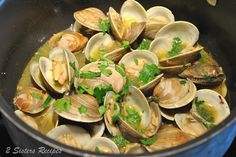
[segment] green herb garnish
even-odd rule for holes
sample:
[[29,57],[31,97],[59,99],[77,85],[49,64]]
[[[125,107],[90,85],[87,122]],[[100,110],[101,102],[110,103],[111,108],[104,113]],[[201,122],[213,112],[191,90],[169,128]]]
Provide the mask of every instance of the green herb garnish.
[[208,129],[213,129],[211,128],[215,127],[215,125],[210,123],[203,123],[204,126]]
[[49,104],[51,102],[52,98],[49,94],[48,96],[44,102],[41,106],[41,107],[46,108]]
[[131,143],[130,141],[126,140],[123,136],[119,135],[116,135],[113,139],[113,140],[118,147],[121,148],[122,148]]
[[121,66],[115,65],[115,70],[119,73],[120,73],[121,76],[124,77],[126,76],[126,74],[124,70]]
[[186,80],[182,79],[179,80],[181,81],[179,81],[181,85],[185,85],[186,84]]
[[94,79],[101,76],[101,72],[93,72],[89,71],[87,72],[81,72],[80,74],[80,78],[90,79]]
[[205,107],[205,105],[203,104],[206,102],[202,100],[198,100],[198,97],[195,98],[196,109],[199,115],[204,119],[209,122],[214,122],[214,118]]
[[98,27],[102,30],[103,34],[105,35],[105,34],[110,32],[110,24],[109,20],[105,20],[99,19],[98,23]]
[[105,87],[100,85],[100,86],[95,87],[94,89],[94,93],[93,94],[96,98],[99,104],[101,104],[104,100],[104,98],[105,96],[108,91],[112,91],[113,89],[111,85]]
[[140,50],[148,50],[152,41],[152,40],[147,39],[143,39],[143,40],[140,44],[137,49]]
[[207,71],[204,71],[202,72],[204,77],[209,81],[212,81],[213,78],[210,76],[209,75]]
[[112,122],[113,124],[117,122],[119,120],[120,116],[120,114],[116,114],[112,116]]
[[83,105],[81,105],[78,109],[81,114],[83,113],[87,113],[87,107]]
[[141,117],[138,112],[137,112],[134,110],[130,108],[126,108],[127,115],[123,115],[125,121],[126,121],[132,126],[133,126],[135,129],[137,125],[138,126],[141,122]]
[[94,93],[94,90],[89,88],[87,85],[80,83],[77,89],[77,92],[81,94],[85,93],[85,92],[91,95],[95,94]]
[[130,44],[129,41],[125,40],[123,41],[122,41],[121,45],[122,43],[122,45],[125,49],[130,48]]
[[103,69],[101,72],[102,74],[108,77],[109,76],[113,73],[112,72],[110,69]]
[[140,71],[139,76],[139,81],[140,79],[143,83],[147,83],[151,81],[159,74],[160,74],[160,70],[157,65],[153,64],[145,64],[142,70]]
[[103,105],[99,107],[99,114],[102,116],[107,110],[106,106]]
[[98,146],[95,147],[95,152],[98,153],[100,153],[100,148],[99,150]]
[[71,106],[71,101],[67,99],[63,98],[62,99],[58,99],[54,104],[53,106],[54,108],[55,109],[60,112],[65,112],[69,111],[69,110]]
[[148,139],[140,139],[140,141],[142,144],[150,146],[151,145],[156,142],[157,138],[157,135],[154,135],[152,138]]
[[134,58],[134,61],[137,66],[138,64],[138,59],[136,58]]
[[[74,71],[74,73],[75,77],[79,78],[80,76],[80,74],[78,70],[76,69],[75,62],[70,62],[69,64],[72,68]],[[69,83],[72,84],[72,82]],[[73,82],[73,79],[72,80]]]
[[43,96],[38,93],[35,92],[31,92],[30,95],[35,99],[37,99],[42,100],[43,98]]
[[184,48],[182,42],[182,41],[179,37],[175,37],[172,42],[172,48],[169,52],[168,50],[168,57],[172,57],[177,55],[180,54],[180,53],[183,49]]

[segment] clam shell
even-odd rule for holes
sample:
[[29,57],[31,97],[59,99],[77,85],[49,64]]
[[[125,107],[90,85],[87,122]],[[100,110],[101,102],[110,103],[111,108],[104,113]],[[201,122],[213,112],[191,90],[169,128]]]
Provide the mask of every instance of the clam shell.
[[39,64],[36,62],[32,62],[30,66],[30,72],[31,76],[34,81],[42,90],[46,91],[45,87],[43,86],[45,86],[43,80],[42,75],[39,68]]
[[90,30],[101,31],[101,30],[98,26],[98,24],[100,19],[102,20],[106,20],[107,18],[107,17],[100,9],[92,7],[90,7],[79,11],[77,11],[74,13],[74,17],[78,23],[86,27],[92,29]]
[[15,113],[18,117],[28,125],[36,130],[38,130],[38,128],[39,128],[37,123],[31,116],[27,115],[23,112],[19,110],[16,110]]
[[153,92],[153,96],[155,96],[158,98],[158,102],[161,107],[168,109],[174,109],[179,108],[185,106],[191,102],[195,96],[196,92],[196,87],[191,80],[182,80],[185,83],[181,83],[181,80],[181,79],[177,78],[165,78],[167,79],[162,79],[160,83],[156,86]]
[[[77,95],[72,95],[68,97],[65,97],[65,98],[70,100],[71,104],[70,108],[68,112],[60,112],[56,110],[55,110],[57,114],[66,119],[78,122],[82,122],[86,123],[97,122],[101,120],[102,120],[102,118],[98,111],[99,105],[94,97],[90,95],[86,94],[75,94]],[[85,113],[80,113],[78,109],[82,106],[82,105],[87,108],[87,112]]]
[[168,8],[160,6],[156,6],[147,10],[147,21],[144,34],[145,37],[154,39],[156,35],[156,34],[161,28],[167,24],[175,21],[174,15],[172,13]]
[[120,152],[117,146],[113,141],[108,138],[104,137],[95,137],[94,139],[93,137],[85,147],[85,149],[93,151],[96,151],[96,147],[101,153],[112,153],[116,154],[120,153]]
[[133,144],[129,144],[125,146],[126,147],[122,149],[122,153],[127,154],[141,154],[146,152],[146,150],[141,144],[137,143],[131,143]]
[[207,133],[207,128],[200,122],[194,118],[191,114],[187,113],[177,113],[179,114],[175,114],[174,118],[176,123],[178,126],[182,131],[192,135],[196,137],[197,137],[205,133],[206,131]]
[[64,144],[74,147],[79,148],[83,148],[91,139],[91,138],[88,132],[84,129],[80,127],[71,125],[61,125],[48,132],[47,136]]
[[204,101],[205,109],[209,115],[210,114],[213,118],[212,121],[208,121],[201,116],[198,111],[196,105],[196,101],[193,101],[192,104],[191,114],[196,118],[206,124],[212,124],[216,125],[223,121],[225,119],[230,115],[230,110],[228,105],[226,101],[223,96],[222,96],[218,93],[212,90],[208,89],[200,89],[202,90],[198,90],[195,97],[199,98],[198,99],[198,101]]
[[193,136],[184,132],[177,128],[172,125],[165,125],[158,131],[157,135],[158,139],[151,145],[149,146],[145,146],[146,149],[150,152],[152,152],[165,149],[176,146],[183,144],[193,139]]

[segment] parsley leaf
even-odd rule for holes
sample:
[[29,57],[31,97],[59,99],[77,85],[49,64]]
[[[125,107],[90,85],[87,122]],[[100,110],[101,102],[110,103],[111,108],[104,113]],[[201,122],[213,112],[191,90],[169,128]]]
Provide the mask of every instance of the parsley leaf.
[[182,41],[179,37],[175,37],[172,42],[172,48],[169,52],[168,50],[168,57],[172,57],[177,55],[180,54],[180,53],[183,49],[184,48],[182,42]]
[[143,39],[143,40],[140,44],[137,49],[140,50],[148,50],[152,41],[152,40],[147,39]]
[[208,129],[213,129],[211,128],[215,127],[215,125],[210,123],[203,123],[204,126]]
[[98,146],[95,147],[95,152],[98,153],[100,153],[100,150]]
[[[80,73],[79,72],[76,68],[75,66],[75,62],[70,62],[69,64],[72,68],[74,71],[74,73],[75,77],[79,78],[80,77]],[[73,81],[73,80],[74,79],[70,80]],[[72,84],[72,82],[69,83]]]
[[113,139],[113,140],[118,147],[121,148],[125,147],[126,145],[132,143],[130,141],[126,140],[123,136],[119,135],[116,135]]
[[109,76],[113,73],[112,72],[110,69],[103,69],[101,72],[102,74],[108,77]]
[[29,94],[33,97],[31,98],[42,100],[43,98],[42,94],[41,96],[40,93],[32,92]]
[[116,123],[119,119],[120,118],[120,114],[118,113],[119,114],[114,114],[112,117],[112,123]]
[[121,66],[115,65],[115,70],[123,77],[127,76],[126,75],[125,71],[124,70]]
[[129,41],[125,40],[123,40],[121,44],[122,44],[122,45],[125,49],[130,48],[130,44]]
[[46,108],[49,104],[52,99],[52,98],[49,94],[48,96],[44,102],[41,106],[41,107]]
[[106,106],[103,105],[99,107],[99,114],[102,115],[107,111],[107,110]]
[[186,80],[184,79],[180,79],[180,81],[179,81],[181,85],[185,85],[186,84]]
[[150,146],[151,145],[156,142],[157,138],[157,135],[155,135],[149,139],[140,139],[140,141],[142,144]]
[[214,122],[214,118],[209,112],[206,108],[204,104],[206,102],[202,100],[198,100],[198,97],[195,98],[196,109],[199,115],[204,119],[209,122]]
[[87,85],[80,83],[77,89],[77,92],[81,94],[85,93],[85,92],[91,95],[95,94],[94,93],[94,90],[89,88]]
[[81,114],[83,113],[87,113],[87,107],[83,105],[81,105],[78,109]]
[[101,76],[101,72],[93,72],[89,71],[87,72],[81,72],[80,74],[80,78],[93,79],[94,79]]
[[98,27],[102,30],[103,34],[105,35],[105,34],[110,32],[110,24],[109,20],[105,20],[99,19],[98,23]]
[[132,126],[134,127],[140,124],[141,122],[141,117],[138,112],[137,112],[134,110],[130,108],[126,108],[126,111],[128,115],[123,117],[125,118],[125,122],[126,121]]
[[139,81],[140,79],[143,83],[147,83],[151,81],[159,74],[160,74],[160,70],[157,65],[153,64],[145,64],[142,70],[140,71],[139,76]]
[[110,85],[106,87],[104,87],[100,85],[100,86],[95,87],[94,89],[94,93],[93,94],[96,98],[99,104],[101,104],[103,102],[104,98],[104,97],[108,91],[112,91],[113,89],[111,85]]
[[62,99],[58,99],[54,104],[53,106],[54,108],[55,109],[60,112],[65,112],[69,111],[69,110],[71,106],[71,101],[67,99],[63,98]]

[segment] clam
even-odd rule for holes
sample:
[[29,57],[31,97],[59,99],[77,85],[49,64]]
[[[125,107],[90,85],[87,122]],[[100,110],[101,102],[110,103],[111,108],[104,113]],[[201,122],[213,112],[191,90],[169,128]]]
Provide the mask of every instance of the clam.
[[106,20],[107,18],[107,17],[100,9],[92,7],[88,7],[90,8],[82,9],[84,10],[77,11],[74,13],[74,17],[78,23],[92,30],[98,31],[102,31],[101,30],[99,27],[99,20]]
[[160,69],[163,73],[171,75],[174,75],[182,73],[185,69],[191,66],[191,63],[189,63],[182,65],[168,66],[159,66]]
[[43,86],[45,86],[43,81],[43,77],[40,71],[38,62],[32,62],[30,65],[30,72],[31,76],[34,81],[42,90],[46,91],[45,87]]
[[14,98],[14,103],[17,107],[20,110],[24,112],[32,114],[36,114],[41,112],[47,107],[43,105],[46,101],[48,105],[49,104],[51,99],[51,97],[46,93],[36,88],[32,87],[28,87],[20,93]]
[[122,153],[127,154],[139,154],[147,152],[146,151],[146,150],[141,144],[137,143],[133,143],[126,145],[122,150],[121,149]]
[[191,114],[187,113],[177,113],[179,114],[175,114],[174,119],[175,117],[175,121],[178,126],[182,131],[190,134],[196,137],[197,137],[205,133],[206,131],[207,133],[207,129],[204,125],[204,124],[199,121],[192,116]]
[[50,106],[44,110],[44,111],[37,114],[28,114],[23,112],[19,110],[16,110],[15,113],[17,116],[27,124],[33,128],[41,132],[41,133],[46,134],[51,130],[55,128],[58,124],[58,115],[55,113],[53,108],[52,105],[48,105]]
[[203,122],[206,125],[211,125],[213,126],[218,124],[223,121],[223,120],[229,116],[230,112],[229,106],[223,96],[212,90],[208,89],[202,89],[197,91],[195,98],[192,104],[191,114],[196,118]]
[[111,6],[109,9],[109,19],[111,26],[112,33],[113,33],[117,40],[121,40],[119,41],[125,40],[129,41],[130,44],[134,42],[143,31],[145,27],[147,15],[145,10],[141,4],[134,0],[128,0],[123,3],[123,4],[120,11],[120,14],[115,11]]
[[91,140],[91,137],[89,133],[84,129],[80,127],[71,125],[61,125],[48,132],[47,136],[55,140],[56,140],[61,143],[74,147],[78,148],[83,149],[87,143]]
[[40,57],[39,62],[39,67],[44,79],[47,84],[47,87],[51,90],[61,94],[65,92],[68,92],[70,88],[70,82],[73,78],[72,74],[73,74],[70,64],[71,62],[75,63],[75,68],[78,69],[78,64],[76,59],[74,55],[70,52],[62,48],[56,47],[51,50],[49,54],[49,58],[44,57]]
[[[154,88],[154,87],[160,80],[160,79],[163,75],[164,74],[160,74],[160,72],[157,66],[158,66],[159,63],[157,58],[154,54],[149,51],[145,50],[135,50],[123,56],[121,60],[119,61],[119,65],[123,66],[126,72],[126,73],[128,80],[132,82],[135,86],[139,87],[139,89],[143,91],[147,91],[150,89]],[[139,79],[141,78],[140,73],[145,67],[146,66],[154,66],[154,70],[155,76],[146,76],[148,80]],[[149,78],[153,77],[152,80]]]
[[[97,102],[96,98],[93,97],[93,96],[86,94],[75,94],[77,95],[72,95],[64,97],[63,100],[68,100],[70,103],[71,104],[68,110],[69,111],[63,111],[63,112],[56,110],[55,111],[62,117],[66,119],[78,122],[81,122],[88,123],[100,121],[102,118],[98,111],[99,105]],[[63,99],[61,99],[57,101],[61,101]],[[55,103],[57,103],[56,101]]]
[[104,137],[94,137],[96,138],[92,138],[85,147],[85,149],[99,153],[107,153],[112,154],[110,153],[116,154],[120,153],[120,152],[117,146],[113,141],[108,138]]
[[[88,73],[99,74],[99,76],[91,78],[85,78],[87,77],[82,78],[80,77],[79,83],[84,85],[91,89],[93,89],[97,87],[97,86],[108,87],[106,86],[111,86],[113,90],[117,93],[118,93],[122,90],[124,85],[125,85],[126,81],[125,77],[117,71],[117,68],[119,68],[121,71],[122,69],[118,67],[118,66],[113,64],[109,64],[108,62],[102,61],[96,61],[98,62],[93,62],[88,64],[84,66],[80,69],[80,73]],[[106,74],[106,75],[102,73],[102,70],[103,68],[108,70],[111,73]]]
[[172,13],[168,8],[160,6],[156,6],[147,10],[147,21],[144,34],[145,37],[154,39],[156,35],[156,34],[161,28],[167,24],[175,21],[174,15]]
[[65,49],[69,51],[74,52],[78,51],[84,48],[88,40],[87,37],[85,37],[81,34],[77,32],[64,32],[60,39],[57,43],[57,46]]
[[89,131],[92,138],[97,137],[101,137],[104,133],[105,129],[105,125],[103,121],[99,121],[99,122],[89,124]]
[[193,139],[193,136],[184,132],[177,128],[172,125],[165,125],[158,131],[157,136],[158,137],[157,139],[153,144],[149,146],[145,146],[146,149],[150,152],[152,152],[160,150],[165,149],[176,146],[183,144]]
[[196,59],[203,47],[199,45],[195,45],[198,40],[199,36],[199,32],[196,26],[195,26],[191,23],[184,21],[175,21],[177,22],[170,23],[165,26],[162,28],[160,30],[156,35],[155,40],[151,43],[150,48],[149,50],[156,54],[158,58],[160,63],[162,66],[166,66],[183,65],[183,64],[191,62]]
[[89,39],[88,43],[85,48],[84,53],[87,60],[98,60],[104,57],[108,59],[112,60],[116,62],[119,61],[122,56],[127,52],[125,48],[123,47],[122,46],[120,42],[114,40],[109,34],[98,33]]
[[121,115],[119,120],[119,124],[120,130],[123,136],[129,140],[132,141],[136,141],[141,138],[147,138],[154,135],[158,129],[160,125],[160,120],[161,122],[160,116],[158,112],[157,106],[154,106],[150,107],[145,97],[139,89],[133,86],[129,86],[129,93],[128,95],[124,97],[121,108]]
[[104,100],[104,104],[107,108],[107,110],[104,115],[104,119],[106,127],[109,132],[112,136],[115,136],[121,134],[119,128],[115,122],[114,123],[114,118],[118,118],[118,117],[120,113],[120,105],[116,102],[115,97],[115,93],[111,91],[110,92],[106,92],[108,93],[106,94]]
[[196,92],[196,87],[192,81],[183,79],[175,78],[168,78],[162,79],[158,85],[155,88],[153,92],[153,96],[157,97],[158,103],[162,108],[169,109],[174,109],[182,107],[187,105],[194,99]]
[[197,63],[193,65],[184,70],[179,76],[183,78],[187,78],[193,81],[194,83],[207,86],[213,86],[221,84],[225,79],[225,75],[221,67],[217,65],[205,64],[199,63]]

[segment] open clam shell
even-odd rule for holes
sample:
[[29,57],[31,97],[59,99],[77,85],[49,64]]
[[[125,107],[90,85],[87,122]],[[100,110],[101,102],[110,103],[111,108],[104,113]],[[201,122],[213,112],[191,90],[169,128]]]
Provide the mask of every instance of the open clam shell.
[[[97,122],[101,120],[102,118],[98,111],[99,105],[94,97],[90,95],[86,94],[75,94],[77,95],[73,95],[66,97],[62,98],[64,99],[68,99],[69,100],[71,104],[70,109],[66,112],[62,112],[55,110],[60,116],[66,119],[78,122],[82,122],[86,123]],[[80,112],[80,108],[84,108],[85,111]]]
[[128,79],[134,83],[139,89],[145,92],[146,92],[153,88],[160,80],[163,75],[164,74],[161,74],[157,75],[154,79],[147,83],[144,83],[139,80],[140,71],[142,70],[145,64],[156,64],[154,65],[158,66],[159,62],[157,58],[154,54],[149,51],[145,50],[135,50],[123,56],[121,60],[119,61],[119,65],[123,65],[125,69]]
[[194,98],[196,93],[196,87],[191,80],[184,80],[177,78],[165,78],[167,79],[162,79],[158,85],[155,88],[153,92],[153,96],[155,96],[158,100],[158,104],[162,107],[168,109],[174,109],[179,108],[185,106],[191,102]]
[[146,151],[146,150],[141,144],[137,143],[131,143],[133,144],[129,144],[124,147],[121,151],[123,152],[121,153],[128,154],[139,154],[147,152]]
[[106,20],[107,18],[107,17],[100,9],[92,7],[90,7],[79,11],[77,11],[74,13],[74,17],[78,23],[92,30],[98,31],[102,31],[101,30],[98,25],[100,19],[102,20]]
[[[116,66],[118,65],[110,64],[109,65],[107,62],[104,64],[108,64],[107,67],[106,68],[112,71],[111,75],[107,76],[101,73],[101,76],[93,79],[87,78],[80,78],[80,80],[79,82],[85,85],[89,88],[93,89],[98,86],[100,85],[102,86],[106,86],[111,85],[113,89],[116,93],[119,93],[122,89],[126,82],[126,81],[125,77],[120,74],[116,69]],[[80,69],[80,72],[101,72],[101,70],[99,67],[99,65],[105,63],[102,61],[96,61],[98,62],[93,62],[88,64],[84,66]]]
[[120,16],[111,6],[109,9],[109,19],[111,24],[111,28],[113,33],[116,38],[116,39],[121,40],[119,41],[126,40],[130,42],[128,43],[133,43],[138,37],[142,32],[144,30],[147,16],[146,17],[146,12],[142,5],[137,2],[138,1],[132,0],[128,0],[123,3],[123,4],[120,11]]
[[158,131],[157,135],[158,139],[151,145],[149,146],[145,146],[146,149],[150,152],[152,152],[160,150],[165,149],[176,146],[183,144],[193,139],[193,136],[184,132],[177,128],[172,125],[165,125]]
[[175,117],[175,121],[178,126],[182,131],[192,135],[196,137],[197,137],[203,134],[207,131],[207,129],[201,122],[194,118],[191,114],[187,113],[177,113],[179,114],[175,114],[174,119]]
[[95,152],[97,151],[101,153],[111,153],[109,154],[113,153],[116,154],[120,153],[120,152],[117,146],[113,141],[108,138],[104,137],[94,137],[96,138],[92,138],[85,147],[85,149],[90,150]]
[[94,60],[98,60],[102,57],[104,57],[112,60],[116,62],[127,52],[125,48],[123,48],[121,44],[117,41],[116,41],[108,34],[98,33],[91,37],[86,46],[84,52],[86,59],[89,60],[93,59]]
[[156,35],[156,34],[161,28],[167,24],[175,21],[175,18],[171,11],[168,8],[160,6],[156,6],[147,10],[147,21],[144,34],[145,37],[154,39]]
[[195,117],[201,121],[205,124],[216,125],[223,121],[223,120],[229,116],[230,112],[229,106],[223,96],[222,96],[218,93],[212,90],[208,89],[202,89],[197,91],[195,98],[192,104],[191,114]]
[[43,77],[41,73],[39,68],[39,64],[36,62],[32,62],[30,66],[30,72],[31,76],[34,81],[42,90],[46,91],[45,87],[43,86],[45,86],[43,81]]
[[64,144],[74,147],[83,149],[86,144],[91,140],[90,134],[84,129],[80,127],[71,125],[61,125],[48,132],[47,136]]

